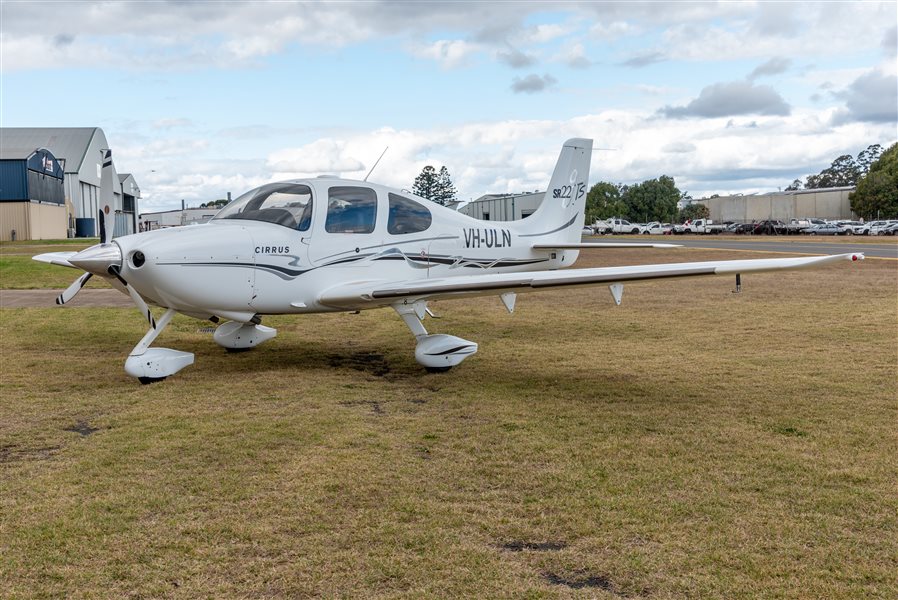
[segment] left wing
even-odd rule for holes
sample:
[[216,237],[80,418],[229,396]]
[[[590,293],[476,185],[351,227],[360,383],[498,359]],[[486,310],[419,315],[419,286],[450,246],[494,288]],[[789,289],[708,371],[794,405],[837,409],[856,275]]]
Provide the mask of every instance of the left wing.
[[757,272],[787,270],[820,266],[841,261],[858,261],[864,258],[862,252],[827,256],[682,263],[596,268],[462,276],[439,279],[424,279],[404,281],[374,280],[341,284],[326,290],[319,296],[319,303],[332,307],[347,308],[385,306],[400,302],[502,294],[508,292],[534,292],[569,286],[613,284],[633,281],[713,275],[727,275]]
[[73,268],[79,268],[68,262],[68,259],[77,254],[77,252],[73,252],[53,252],[40,254],[32,257],[33,260],[41,262]]
[[537,250],[566,249],[589,249],[612,248],[672,248],[683,247],[679,244],[659,243],[624,243],[609,242],[605,243],[566,243],[544,244],[535,244],[530,247]]

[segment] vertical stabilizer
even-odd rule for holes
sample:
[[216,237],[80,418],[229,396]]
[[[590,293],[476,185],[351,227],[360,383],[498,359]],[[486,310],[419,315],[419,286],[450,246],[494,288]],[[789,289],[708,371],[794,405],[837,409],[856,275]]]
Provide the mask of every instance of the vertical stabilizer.
[[561,242],[579,242],[585,219],[585,206],[593,141],[589,139],[576,138],[565,141],[544,198],[538,210],[519,225],[517,229],[522,237],[532,238],[534,243]]

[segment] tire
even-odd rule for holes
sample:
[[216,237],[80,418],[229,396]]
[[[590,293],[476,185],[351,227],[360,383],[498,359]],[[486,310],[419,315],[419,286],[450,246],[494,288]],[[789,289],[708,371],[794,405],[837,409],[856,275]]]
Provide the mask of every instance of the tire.
[[633,228],[630,233],[633,234],[638,234],[639,232],[638,228]]

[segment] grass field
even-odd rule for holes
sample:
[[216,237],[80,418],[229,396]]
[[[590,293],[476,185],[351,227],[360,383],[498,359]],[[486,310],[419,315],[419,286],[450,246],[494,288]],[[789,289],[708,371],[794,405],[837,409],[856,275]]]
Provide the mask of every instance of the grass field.
[[[603,598],[898,598],[898,261],[871,260],[816,270],[746,276],[739,296],[728,277],[627,285],[619,308],[603,287],[519,296],[514,316],[491,298],[435,303],[427,328],[480,342],[480,352],[447,374],[427,375],[413,360],[414,339],[392,311],[265,319],[280,335],[251,353],[227,355],[196,320],[178,317],[156,344],[196,353],[196,364],[160,384],[141,386],[123,372],[124,357],[145,332],[137,310],[57,308],[0,309],[0,598],[448,597]],[[585,257],[577,266],[745,258],[722,251],[607,250]]]

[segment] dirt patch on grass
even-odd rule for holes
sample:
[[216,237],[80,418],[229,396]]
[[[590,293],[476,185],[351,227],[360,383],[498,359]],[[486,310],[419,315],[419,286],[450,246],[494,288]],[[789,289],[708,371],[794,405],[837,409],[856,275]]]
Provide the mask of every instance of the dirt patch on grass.
[[73,432],[77,433],[83,437],[86,437],[99,430],[99,428],[91,427],[87,422],[83,421],[79,421],[74,425],[70,426],[63,429],[65,431]]
[[556,551],[561,550],[567,547],[567,543],[562,541],[552,542],[554,541],[538,542],[527,542],[516,540],[503,543],[499,547],[514,552],[520,552],[525,550],[536,551]]
[[61,446],[49,446],[34,448],[23,447],[12,444],[10,445],[0,446],[0,463],[9,463],[18,461],[35,460],[46,460],[52,458],[61,448]]
[[347,367],[356,370],[366,372],[378,377],[382,377],[386,375],[391,371],[390,367],[386,361],[383,354],[372,352],[355,352],[355,353],[344,355],[329,355],[328,360],[331,367],[338,368],[342,368]]

